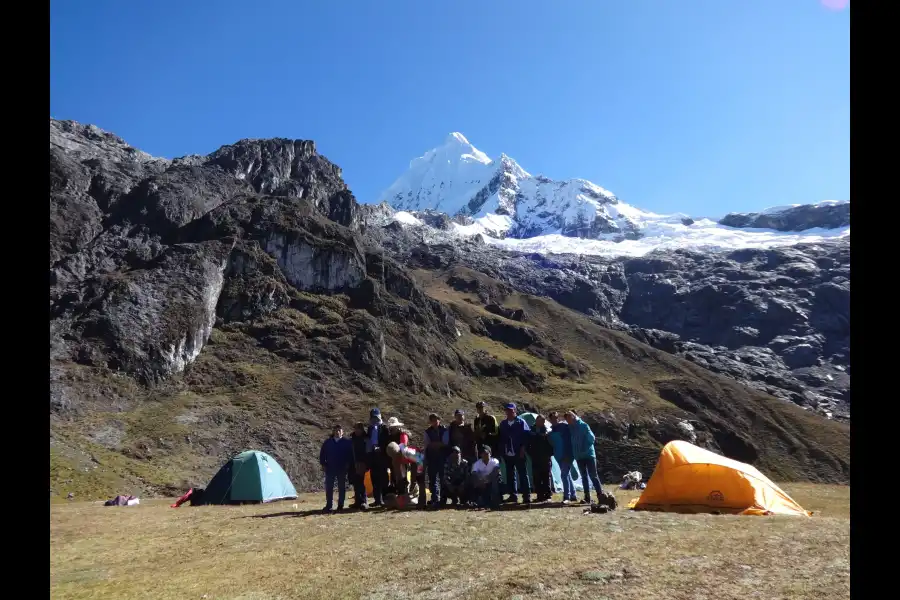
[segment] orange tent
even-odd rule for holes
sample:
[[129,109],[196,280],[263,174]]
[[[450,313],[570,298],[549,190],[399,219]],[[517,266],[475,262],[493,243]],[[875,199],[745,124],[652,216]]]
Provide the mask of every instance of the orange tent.
[[690,513],[702,513],[711,512],[752,515],[764,515],[777,514],[808,516],[812,514],[806,511],[775,484],[753,466],[730,459],[683,441],[674,441],[667,444],[662,450],[654,472],[641,496],[630,503],[628,507],[638,510]]

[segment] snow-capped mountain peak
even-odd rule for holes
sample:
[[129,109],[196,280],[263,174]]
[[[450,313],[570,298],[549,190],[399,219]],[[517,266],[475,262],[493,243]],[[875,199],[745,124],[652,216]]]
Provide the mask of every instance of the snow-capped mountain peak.
[[448,135],[444,143],[411,162],[409,170],[381,195],[378,202],[386,202],[401,211],[439,210],[452,216],[472,219],[475,228],[492,236],[528,237],[545,234],[596,238],[605,234],[618,238],[634,235],[635,226],[630,217],[637,210],[620,204],[621,211],[606,208],[620,203],[608,190],[582,179],[555,181],[543,176],[534,177],[505,152],[495,161],[473,146],[463,134],[455,132]]

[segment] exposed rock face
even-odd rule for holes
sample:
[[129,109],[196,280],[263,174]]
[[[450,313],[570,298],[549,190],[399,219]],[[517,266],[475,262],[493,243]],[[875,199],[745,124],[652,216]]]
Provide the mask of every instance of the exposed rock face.
[[833,229],[850,226],[850,202],[826,202],[822,203],[783,208],[760,213],[730,213],[720,220],[720,224],[732,227],[774,229],[780,231],[802,231],[815,228]]
[[101,365],[133,374],[146,381],[157,381],[181,370],[198,356],[212,331],[228,258],[232,244],[227,242],[206,242],[199,244],[170,246],[157,259],[153,267],[92,275],[62,290],[53,290],[59,294],[51,305],[51,360],[73,359],[84,364]]
[[324,216],[346,227],[358,226],[358,205],[342,179],[341,169],[317,153],[313,141],[277,138],[262,140],[242,140],[235,144],[222,147],[208,157],[208,164],[217,165],[236,178],[249,182],[258,193],[274,196],[308,199]]

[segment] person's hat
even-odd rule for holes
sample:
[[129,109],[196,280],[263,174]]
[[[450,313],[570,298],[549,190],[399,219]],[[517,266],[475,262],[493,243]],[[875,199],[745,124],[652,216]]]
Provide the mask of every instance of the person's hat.
[[454,446],[450,448],[451,452],[452,453],[459,454],[461,451],[459,447],[458,446]]
[[380,409],[376,407],[376,408],[371,409],[370,413],[370,417],[376,417],[381,415]]
[[465,414],[463,410],[461,409],[457,409],[454,411],[454,415],[463,415]]
[[485,453],[492,454],[491,448],[489,446],[485,445],[483,445],[480,450],[481,453]]
[[504,408],[507,409],[515,410],[516,408],[516,404],[514,403],[506,403],[505,405],[504,403]]
[[387,424],[388,427],[403,427],[404,425],[397,417],[393,416],[388,419]]

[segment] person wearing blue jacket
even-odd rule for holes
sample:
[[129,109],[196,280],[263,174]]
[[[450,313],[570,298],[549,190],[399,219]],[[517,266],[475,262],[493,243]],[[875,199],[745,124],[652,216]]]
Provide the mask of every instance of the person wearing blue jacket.
[[557,411],[553,411],[548,415],[551,425],[550,440],[553,447],[553,455],[559,466],[563,489],[563,504],[576,501],[576,493],[572,473],[572,468],[574,457],[570,427],[566,422],[560,419]]
[[599,500],[602,487],[598,478],[596,455],[594,445],[596,438],[589,425],[581,419],[572,411],[568,411],[565,416],[571,435],[573,453],[576,463],[581,474],[584,492],[584,498],[583,503],[590,504],[590,486],[593,482]]
[[323,510],[326,514],[334,511],[333,498],[334,485],[337,481],[338,493],[338,501],[337,512],[343,511],[346,491],[346,481],[347,473],[353,457],[353,448],[351,440],[344,438],[342,426],[334,425],[331,436],[323,444],[320,451],[319,461],[325,472],[325,480],[327,503]]
[[522,491],[525,505],[531,504],[531,488],[527,470],[526,447],[528,443],[530,427],[525,420],[517,416],[516,406],[513,402],[504,405],[506,419],[499,424],[499,444],[505,465],[509,496],[504,502],[513,503],[518,503],[518,492]]

